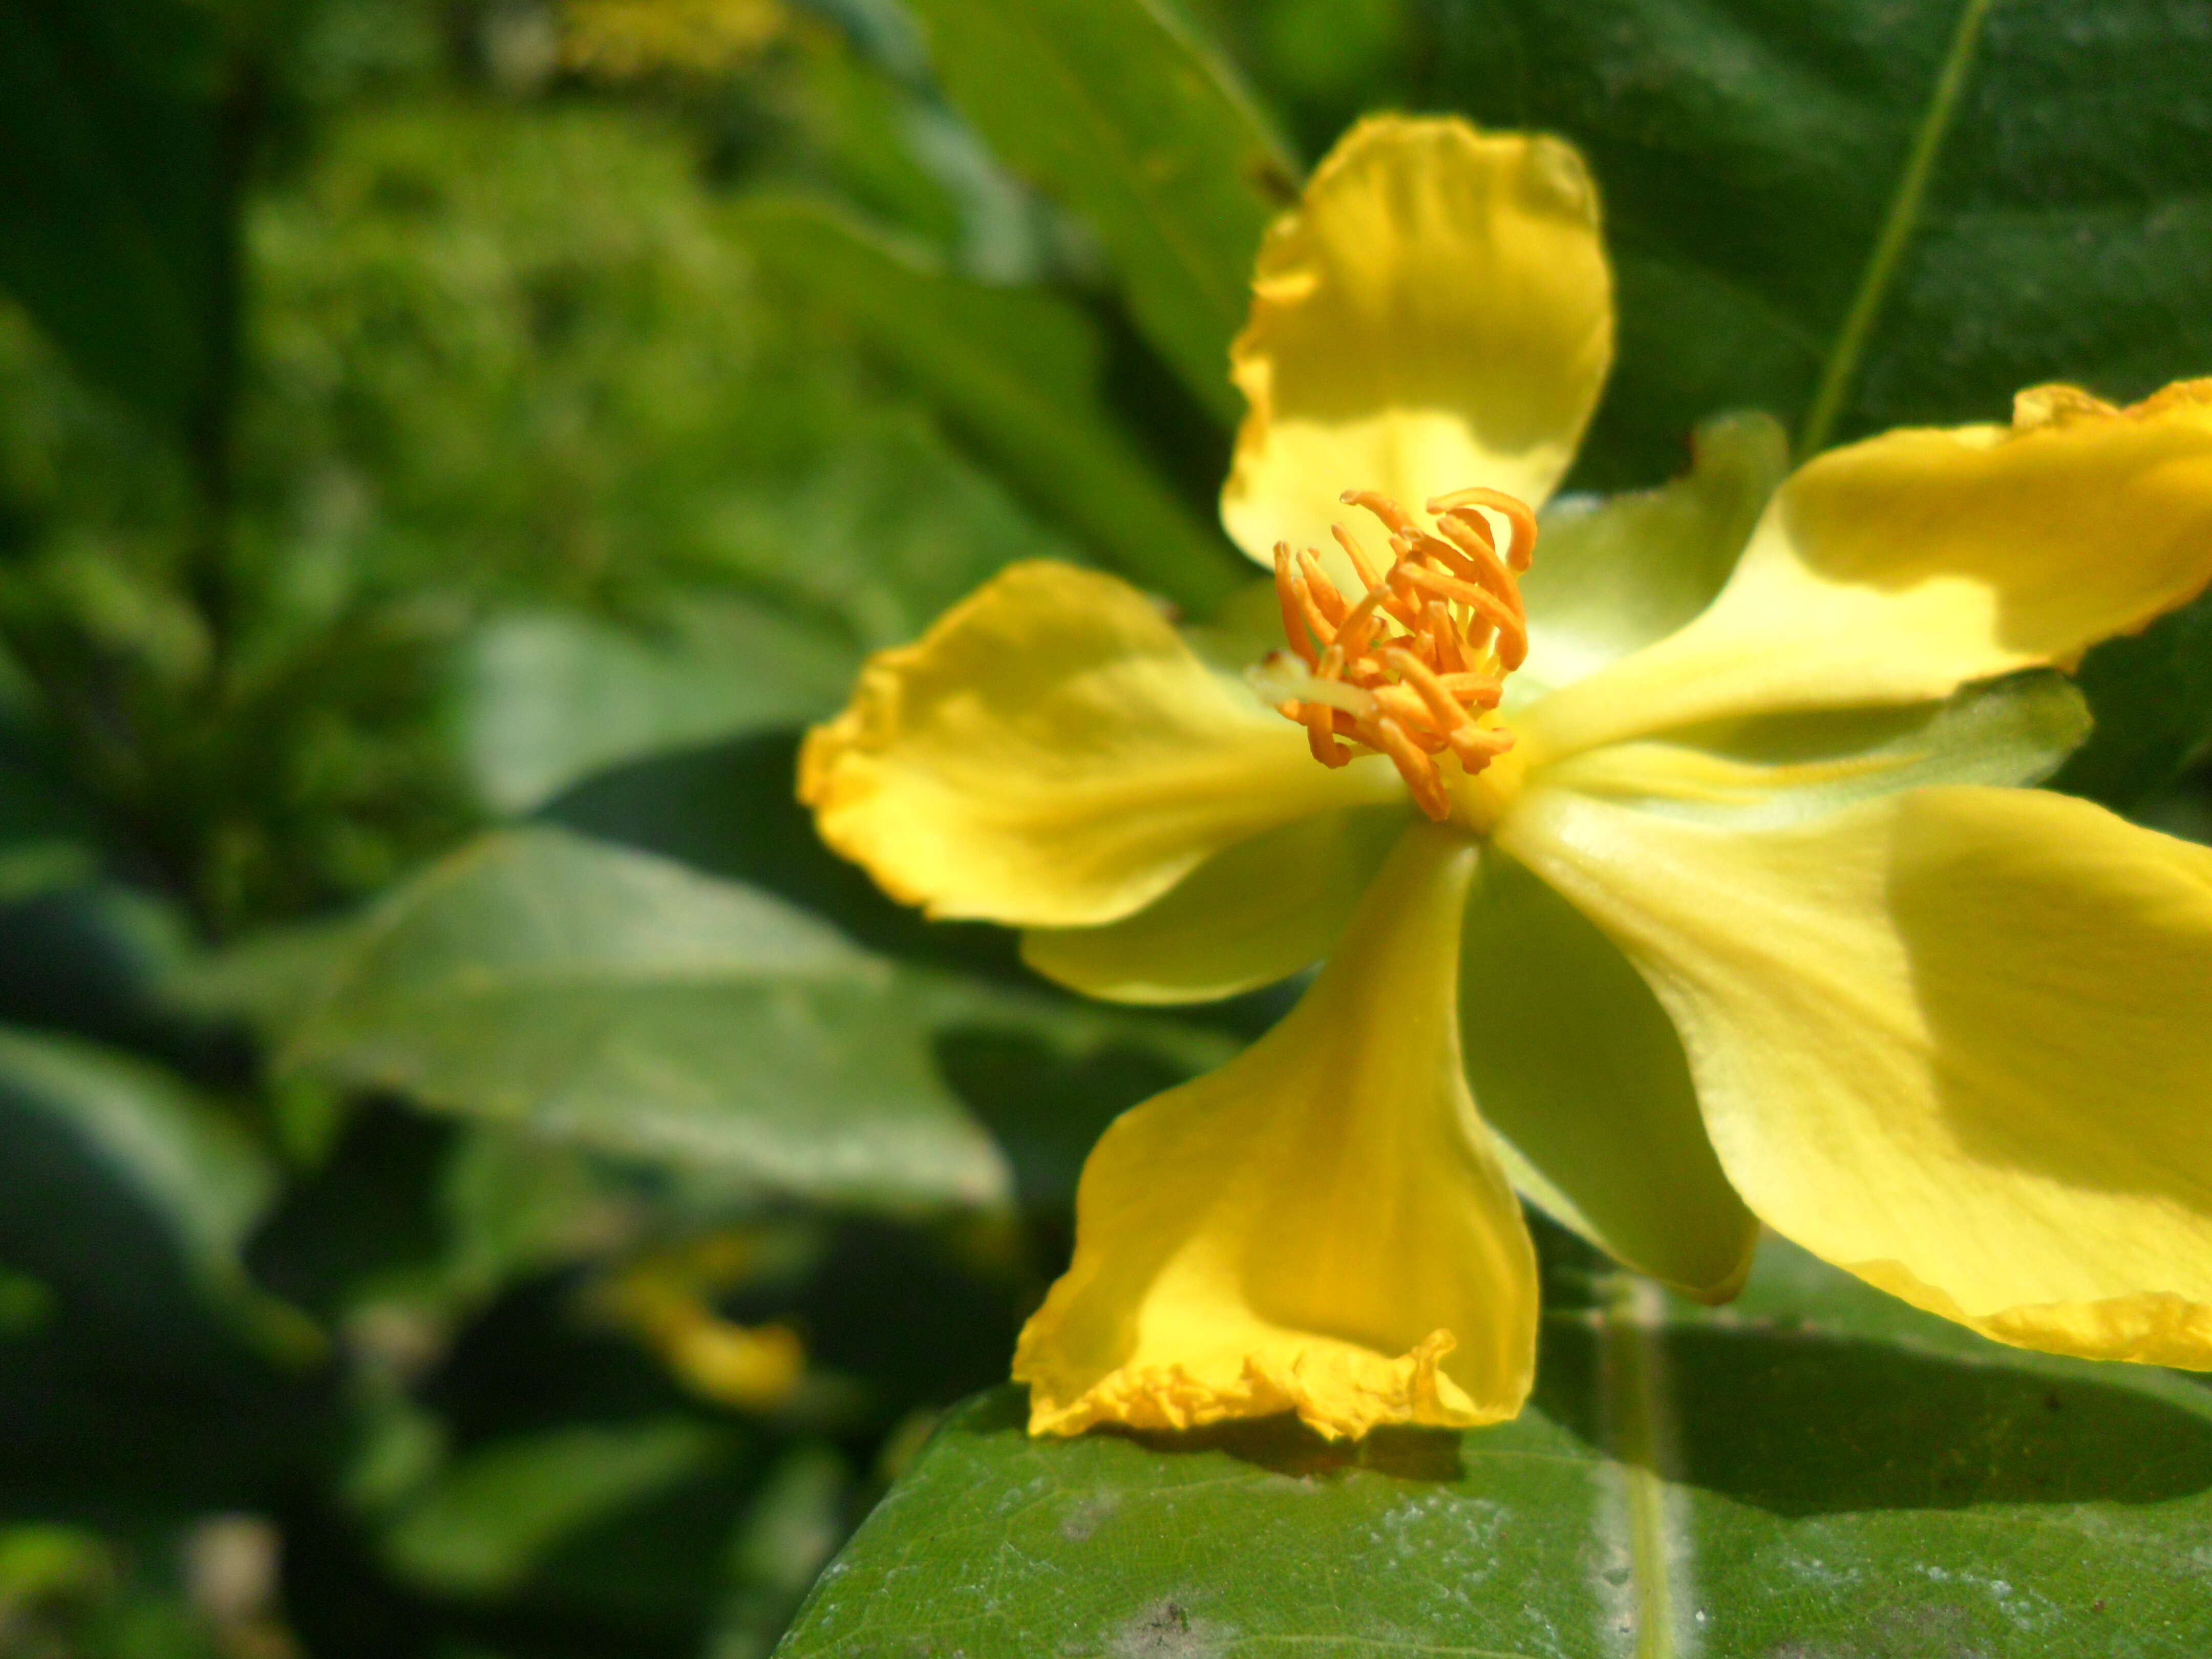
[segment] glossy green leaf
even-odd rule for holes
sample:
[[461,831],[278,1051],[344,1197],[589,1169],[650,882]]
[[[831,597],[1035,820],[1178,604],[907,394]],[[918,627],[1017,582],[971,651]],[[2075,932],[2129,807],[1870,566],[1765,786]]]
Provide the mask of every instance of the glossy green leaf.
[[0,283],[23,300],[85,372],[181,436],[206,415],[228,368],[234,300],[234,158],[225,154],[222,46],[207,9],[167,0],[8,0],[0,5]]
[[[1413,70],[1427,99],[1462,106],[1487,125],[1553,130],[1583,147],[1599,179],[1619,280],[1620,361],[1577,477],[1609,489],[1675,471],[1684,435],[1717,408],[1763,407],[1792,424],[1802,452],[1896,425],[2003,420],[2016,390],[2056,380],[2130,400],[2212,364],[2212,27],[2200,8],[2123,0],[2087,13],[2064,0],[1963,0],[1901,11],[1870,0],[1787,6],[1751,0],[1692,6],[1661,0],[1606,8],[1540,0],[1474,9],[1438,29],[1443,51]],[[2124,806],[2160,787],[2212,731],[2202,616],[2100,647],[2084,666],[2101,730],[2060,783]]]
[[843,317],[872,351],[890,362],[927,398],[956,434],[1042,513],[1133,578],[1193,607],[1211,608],[1245,570],[1220,533],[1182,505],[1113,422],[1097,396],[1098,346],[1091,325],[1070,302],[1040,289],[988,287],[946,274],[826,206],[800,199],[759,196],[733,209],[734,222],[759,260],[799,294]]
[[1743,1301],[1717,1312],[1671,1301],[1644,1282],[1555,1268],[1535,1403],[1511,1425],[1465,1433],[1395,1431],[1331,1448],[1284,1419],[1188,1434],[1030,1440],[1019,1392],[1003,1389],[958,1410],[824,1574],[779,1652],[788,1659],[914,1650],[969,1656],[1455,1654],[1492,1659],[1608,1659],[1612,1656],[2049,1656],[2051,1659],[2196,1659],[2211,1632],[2202,1551],[2212,1518],[2212,1395],[2195,1382],[2145,1368],[2051,1359],[1989,1346],[1769,1240]]
[[1716,409],[1764,407],[1802,429],[1819,387],[1834,380],[1832,441],[1895,424],[2002,419],[2017,388],[2057,379],[2132,398],[2212,363],[2212,79],[2203,72],[2212,28],[2200,9],[2151,0],[2119,0],[2087,12],[2065,0],[1961,0],[1901,9],[1871,0],[1723,0],[1698,6],[1661,0],[1597,8],[1567,0],[1470,9],[1442,28],[1422,82],[1426,98],[1465,107],[1484,124],[1556,131],[1584,148],[1600,185],[1620,278],[1620,356],[1583,475],[1597,483],[1645,483],[1676,470],[1682,435]]
[[1254,258],[1268,219],[1295,196],[1297,173],[1285,150],[1227,66],[1167,0],[918,0],[933,62],[952,96],[1008,164],[1085,218],[1104,243],[1133,319],[1197,398],[1226,423],[1242,412],[1227,380],[1227,344],[1244,321]]
[[285,1051],[288,1063],[355,1084],[393,1089],[428,1105],[528,1125],[541,1134],[814,1198],[900,1203],[991,1203],[1005,1195],[1007,1177],[999,1154],[935,1075],[930,1034],[957,1004],[957,989],[860,951],[825,924],[763,892],[547,827],[484,837],[393,894],[368,917]]

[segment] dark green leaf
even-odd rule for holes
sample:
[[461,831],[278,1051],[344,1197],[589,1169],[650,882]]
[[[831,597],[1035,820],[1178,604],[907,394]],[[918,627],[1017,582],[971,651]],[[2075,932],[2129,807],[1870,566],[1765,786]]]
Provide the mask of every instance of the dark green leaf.
[[1244,320],[1254,258],[1268,219],[1296,193],[1296,170],[1280,143],[1231,73],[1165,0],[918,0],[934,62],[952,96],[1008,163],[1090,222],[1107,247],[1133,319],[1194,394],[1226,424],[1241,411],[1227,380],[1226,347]]
[[824,1575],[781,1651],[788,1659],[892,1652],[1177,1656],[1448,1653],[1522,1659],[1610,1655],[2110,1656],[2196,1659],[2212,1626],[2203,1592],[2203,1541],[2212,1522],[2212,1393],[2166,1372],[2048,1358],[1994,1347],[1770,1241],[1743,1302],[1716,1313],[1668,1301],[1649,1285],[1600,1276],[1595,1306],[1580,1307],[1571,1273],[1555,1273],[1536,1403],[1512,1425],[1462,1434],[1399,1431],[1331,1448],[1283,1419],[1187,1435],[1030,1440],[1018,1390],[986,1395],[957,1413]]
[[809,1443],[795,1447],[769,1472],[732,1550],[732,1589],[717,1623],[711,1650],[716,1659],[766,1659],[804,1595],[850,1528],[846,1510],[853,1479],[842,1456],[826,1445]]
[[233,305],[234,161],[224,154],[224,68],[207,10],[167,0],[5,0],[0,6],[0,282],[24,301],[85,372],[173,431],[184,432],[204,417],[227,368]]
[[1096,392],[1098,346],[1091,323],[1069,302],[1038,289],[987,287],[943,273],[820,204],[760,196],[736,209],[736,222],[759,258],[795,291],[843,316],[873,350],[893,363],[936,407],[952,430],[1034,506],[1132,577],[1195,608],[1211,608],[1232,585],[1243,565],[1217,531],[1199,520],[1169,491],[1109,417]]
[[633,1507],[702,1470],[717,1451],[720,1437],[702,1423],[672,1419],[617,1426],[577,1426],[488,1445],[454,1465],[406,1510],[386,1536],[385,1552],[395,1570],[414,1583],[453,1594],[483,1596],[512,1591],[562,1540],[611,1512]]
[[[1838,439],[1894,424],[2002,418],[2015,389],[2051,380],[2078,380],[2109,396],[2136,397],[2212,362],[2212,13],[2162,0],[2122,0],[2087,11],[2063,0],[1972,1],[1979,30],[1961,30],[1968,0],[1902,9],[1875,0],[1826,0],[1817,5],[1656,0],[1599,9],[1563,0],[1431,9],[1437,33],[1428,94],[1494,125],[1548,128],[1584,147],[1601,185],[1620,282],[1621,357],[1583,475],[1605,488],[1667,476],[1694,422],[1718,408],[1761,407],[1800,422],[1825,374],[1838,370]],[[1941,132],[1928,123],[1954,46],[1963,80]],[[1934,145],[1924,195],[1907,189],[1910,161],[1923,136]],[[1873,269],[1887,227],[1898,255],[1885,272]],[[1857,346],[1844,338],[1856,306],[1869,314]]]
[[97,866],[91,825],[86,815],[37,770],[13,752],[5,733],[0,732],[0,905],[83,881],[93,876]]
[[[58,1240],[94,1229],[49,1264],[72,1281],[74,1300],[87,1311],[123,1327],[155,1316],[164,1281],[177,1274],[273,1352],[293,1358],[313,1355],[321,1339],[298,1312],[258,1291],[246,1273],[240,1254],[247,1236],[276,1197],[276,1170],[243,1133],[170,1073],[140,1060],[70,1039],[0,1028],[0,1132],[9,1147],[4,1204],[15,1239],[9,1254],[17,1261],[52,1251]],[[98,1237],[97,1220],[120,1195],[134,1213],[131,1226]],[[166,1244],[152,1264],[128,1260],[149,1222]]]
[[2173,781],[2190,759],[2212,741],[2212,596],[2207,596],[2154,623],[2139,635],[2106,641],[2087,656],[2078,676],[2096,723],[2089,739],[2053,781],[2053,787],[2084,795],[2124,811],[2134,810]]

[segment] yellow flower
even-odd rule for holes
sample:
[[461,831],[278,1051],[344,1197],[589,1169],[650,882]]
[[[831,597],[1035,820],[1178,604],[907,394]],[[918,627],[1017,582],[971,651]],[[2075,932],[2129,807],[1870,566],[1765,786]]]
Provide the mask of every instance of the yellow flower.
[[[1326,963],[1291,1014],[1234,1062],[1127,1113],[1099,1142],[1082,1177],[1075,1261],[1022,1335],[1035,1431],[1185,1425],[1289,1408],[1329,1436],[1395,1423],[1474,1425],[1513,1415],[1529,1389],[1539,1296],[1516,1190],[1631,1267],[1711,1301],[1740,1287],[1760,1222],[1887,1291],[2003,1341],[2073,1354],[2212,1368],[2212,851],[2136,829],[2091,804],[2023,788],[2079,743],[2087,720],[2064,671],[2098,640],[2138,628],[2212,581],[2212,380],[2183,384],[2125,410],[2062,387],[2022,393],[2011,426],[1899,431],[1821,455],[1785,479],[1771,423],[1739,419],[1705,431],[1692,475],[1662,491],[1532,517],[1567,467],[1610,363],[1611,298],[1593,188],[1566,145],[1442,121],[1376,118],[1348,134],[1265,241],[1231,372],[1250,404],[1222,503],[1230,534],[1278,580],[1218,626],[1186,635],[1115,579],[1052,562],[1011,568],[910,646],[869,663],[848,711],[810,735],[800,786],[829,842],[931,914],[1018,926],[1033,966],[1094,995],[1152,1004],[1217,997]],[[1239,628],[1262,610],[1286,629],[1269,647]]]

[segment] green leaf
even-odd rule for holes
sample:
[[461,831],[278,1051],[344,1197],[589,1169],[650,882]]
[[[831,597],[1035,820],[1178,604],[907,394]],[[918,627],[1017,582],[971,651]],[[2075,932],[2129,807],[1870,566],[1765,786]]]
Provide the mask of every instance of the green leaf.
[[942,612],[1014,558],[1068,555],[987,477],[950,451],[920,417],[902,410],[857,423],[830,453],[785,487],[749,489],[718,503],[700,586],[667,596],[643,624],[627,626],[580,613],[520,610],[495,617],[464,649],[453,700],[460,749],[481,799],[502,812],[530,811],[567,786],[613,764],[671,749],[828,716],[845,702],[865,653],[914,640]]
[[2200,1544],[2212,1519],[2212,1392],[2167,1372],[2051,1358],[1995,1347],[1770,1240],[1741,1303],[1699,1310],[1623,1276],[1554,1267],[1536,1402],[1512,1424],[1471,1432],[1388,1431],[1332,1448],[1283,1419],[1194,1433],[1030,1440],[1018,1391],[1000,1389],[956,1412],[817,1584],[779,1653],[787,1659],[882,1652],[917,1638],[940,1653],[1179,1656],[1443,1653],[1523,1659],[1607,1655],[2036,1655],[2195,1659],[2206,1632]]
[[2052,781],[2052,787],[2083,795],[2124,811],[2140,807],[2177,778],[2185,767],[2212,741],[2212,596],[2204,596],[2136,635],[2109,641],[2087,655],[2077,675],[2095,723],[2088,740]]
[[847,1508],[853,1481],[843,1459],[831,1447],[804,1442],[785,1455],[767,1477],[731,1549],[731,1589],[716,1622],[710,1650],[716,1659],[766,1659],[814,1578],[847,1535],[850,1525]]
[[963,1005],[958,987],[862,952],[821,921],[760,891],[548,827],[486,836],[392,894],[362,923],[321,1000],[286,1045],[285,1062],[356,1085],[392,1088],[431,1106],[526,1125],[544,1136],[821,1200],[900,1204],[989,1204],[1004,1197],[1008,1177],[999,1153],[936,1076],[930,1034]]
[[95,872],[98,861],[88,818],[35,770],[9,752],[4,735],[0,733],[0,905],[88,880]]
[[178,434],[204,418],[228,368],[233,312],[234,162],[224,153],[221,43],[204,9],[161,0],[5,0],[0,6],[0,282],[27,304],[84,372]]
[[[9,1146],[0,1203],[8,1213],[9,1256],[70,1280],[65,1295],[92,1316],[124,1329],[157,1319],[163,1281],[176,1274],[270,1352],[289,1358],[312,1357],[321,1340],[301,1314],[257,1289],[242,1264],[242,1247],[276,1197],[276,1172],[248,1138],[173,1074],[133,1058],[72,1039],[0,1028],[0,1143]],[[149,1224],[163,1243],[149,1252],[154,1261],[133,1260]],[[118,1224],[118,1199],[129,1218]]]
[[574,1426],[486,1445],[452,1467],[404,1512],[385,1537],[384,1554],[397,1572],[419,1586],[463,1596],[495,1596],[518,1589],[542,1561],[567,1538],[613,1512],[634,1507],[703,1471],[721,1447],[721,1437],[702,1423],[674,1419],[612,1426]]
[[1228,68],[1165,0],[918,0],[933,61],[953,98],[1009,165],[1089,221],[1106,246],[1133,319],[1200,400],[1225,424],[1242,412],[1227,380],[1227,345],[1244,321],[1254,259],[1268,219],[1296,195],[1297,172],[1275,134]]
[[1093,327],[1071,303],[1040,289],[988,287],[950,276],[819,203],[759,195],[733,208],[734,222],[759,260],[805,298],[842,316],[872,351],[891,362],[931,402],[954,432],[1035,507],[1131,576],[1195,609],[1211,608],[1244,571],[1218,531],[1198,520],[1164,484],[1111,421],[1097,396],[1098,348]]
[[459,696],[464,758],[486,803],[501,812],[525,812],[579,778],[641,754],[805,720],[832,711],[851,684],[857,655],[834,634],[745,602],[703,597],[684,605],[653,635],[582,615],[548,611],[515,612],[495,619],[473,639],[461,659]]
[[1826,435],[1843,440],[1894,424],[2002,419],[2016,389],[2058,379],[2131,398],[2212,362],[2212,79],[2203,74],[2208,27],[2201,10],[2153,0],[2119,0],[2089,16],[2064,0],[1968,0],[1901,9],[1870,0],[1780,7],[1761,0],[1647,0],[1598,9],[1565,0],[1481,7],[1450,32],[1431,64],[1426,94],[1492,125],[1545,128],[1571,138],[1589,154],[1605,201],[1607,240],[1620,266],[1620,366],[1585,457],[1584,479],[1601,488],[1647,482],[1674,471],[1683,434],[1714,409],[1764,407],[1802,428],[1819,386],[1835,385]]

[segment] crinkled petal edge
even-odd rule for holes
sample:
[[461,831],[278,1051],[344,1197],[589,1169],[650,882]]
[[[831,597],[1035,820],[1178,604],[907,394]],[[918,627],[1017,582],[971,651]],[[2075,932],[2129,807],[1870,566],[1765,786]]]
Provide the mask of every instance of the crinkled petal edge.
[[[1511,1410],[1483,1411],[1441,1368],[1441,1361],[1459,1345],[1450,1331],[1438,1328],[1407,1353],[1394,1359],[1345,1343],[1300,1339],[1295,1357],[1248,1354],[1237,1381],[1225,1388],[1195,1378],[1182,1364],[1121,1368],[1063,1405],[1033,1394],[1030,1433],[1072,1436],[1103,1424],[1141,1430],[1183,1431],[1224,1420],[1291,1412],[1326,1439],[1357,1438],[1382,1425],[1474,1427],[1509,1418]],[[1026,1380],[1018,1356],[1013,1376]]]

